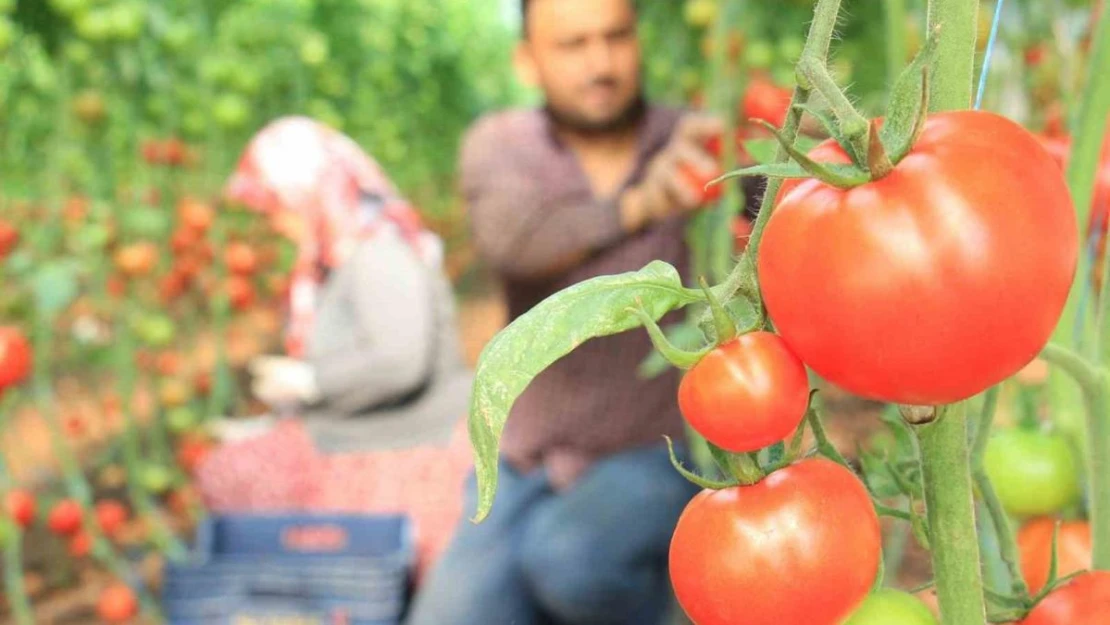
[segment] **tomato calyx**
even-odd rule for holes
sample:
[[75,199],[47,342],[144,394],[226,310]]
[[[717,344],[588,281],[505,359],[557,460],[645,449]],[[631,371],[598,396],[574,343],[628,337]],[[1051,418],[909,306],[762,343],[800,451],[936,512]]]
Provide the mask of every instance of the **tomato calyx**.
[[864,118],[853,106],[847,96],[834,82],[827,67],[820,63],[804,59],[799,64],[798,75],[799,85],[822,95],[829,104],[831,113],[822,112],[803,104],[795,105],[796,109],[809,114],[822,123],[828,133],[850,158],[851,164],[818,163],[786,139],[780,130],[761,120],[749,120],[769,130],[790,158],[789,163],[757,165],[725,174],[710,184],[715,184],[737,176],[764,176],[778,178],[816,178],[828,185],[842,189],[850,189],[884,178],[907,156],[923,131],[928,112],[928,78],[929,65],[936,54],[939,29],[934,29],[922,49],[898,79],[892,91],[891,103],[884,121]]

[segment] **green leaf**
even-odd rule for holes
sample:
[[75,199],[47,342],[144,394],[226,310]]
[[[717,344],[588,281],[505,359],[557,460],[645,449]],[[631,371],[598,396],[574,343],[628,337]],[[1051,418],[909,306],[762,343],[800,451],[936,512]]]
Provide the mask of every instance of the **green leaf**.
[[492,339],[483,351],[476,370],[469,417],[469,431],[474,452],[479,496],[475,522],[484,519],[491,509],[496,489],[498,473],[498,443],[513,404],[534,378],[552,364],[590,339],[616,334],[641,326],[641,320],[632,309],[638,306],[656,321],[671,310],[700,299],[698,292],[684,289],[678,271],[667,263],[656,261],[637,272],[595,278],[578,284],[551,296],[517,319]]
[[880,132],[880,137],[892,162],[897,164],[911,149],[917,133],[920,119],[927,109],[926,99],[928,95],[924,78],[936,54],[939,34],[935,29],[929,36],[925,44],[913,60],[900,75],[892,89],[885,122]]
[[58,261],[43,266],[34,273],[31,278],[31,286],[37,312],[47,318],[52,318],[62,311],[78,295],[77,267],[71,262]]

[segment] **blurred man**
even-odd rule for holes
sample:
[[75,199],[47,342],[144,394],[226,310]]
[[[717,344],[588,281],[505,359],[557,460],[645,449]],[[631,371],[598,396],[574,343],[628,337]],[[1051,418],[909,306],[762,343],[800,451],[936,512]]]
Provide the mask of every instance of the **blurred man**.
[[[491,516],[479,526],[464,520],[447,552],[420,590],[408,625],[654,625],[661,622],[670,597],[666,567],[669,540],[681,510],[696,491],[670,465],[662,437],[682,438],[683,427],[676,403],[678,376],[674,373],[649,381],[638,379],[635,368],[652,349],[646,332],[640,331],[588,342],[538,377],[517,402],[504,432],[499,488]],[[689,181],[687,167],[706,179],[718,173],[718,165],[703,145],[723,130],[717,121],[648,104],[643,97],[637,20],[632,0],[523,0],[524,32],[514,60],[521,79],[542,89],[547,102],[542,110],[512,110],[481,119],[465,138],[461,159],[461,185],[470,210],[476,245],[503,282],[513,319],[553,293],[592,277],[640,269],[656,258],[685,270],[688,255],[684,240],[685,217],[702,203],[702,189]],[[475,511],[474,479],[467,485],[468,513]]]

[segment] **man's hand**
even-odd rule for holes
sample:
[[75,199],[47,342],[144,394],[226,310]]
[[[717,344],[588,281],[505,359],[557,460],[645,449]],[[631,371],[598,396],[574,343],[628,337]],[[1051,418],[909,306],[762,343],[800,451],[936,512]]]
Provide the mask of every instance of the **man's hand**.
[[249,369],[254,379],[251,386],[252,392],[258,399],[271,406],[296,403],[305,404],[315,403],[319,398],[319,390],[313,369],[307,363],[287,357],[263,356],[254,359],[249,364]]
[[707,196],[704,184],[722,173],[717,157],[712,154],[708,146],[723,135],[724,125],[720,119],[703,113],[690,113],[680,121],[668,145],[649,163],[643,181],[626,193],[622,203],[622,220],[627,230],[634,231],[647,224],[673,215],[698,209],[706,204]]

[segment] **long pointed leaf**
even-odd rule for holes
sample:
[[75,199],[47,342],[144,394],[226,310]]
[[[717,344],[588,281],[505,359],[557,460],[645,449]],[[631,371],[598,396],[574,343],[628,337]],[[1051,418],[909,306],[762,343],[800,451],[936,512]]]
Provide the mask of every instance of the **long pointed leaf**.
[[700,299],[697,292],[684,289],[678,271],[667,263],[656,261],[637,272],[600,277],[580,283],[550,297],[516,320],[496,336],[483,351],[477,367],[468,423],[471,441],[474,450],[479,497],[475,521],[480,521],[488,515],[495,495],[498,475],[498,443],[514,402],[538,374],[583,343],[593,338],[616,334],[641,326],[642,322],[634,309],[639,308],[655,321],[674,309]]

